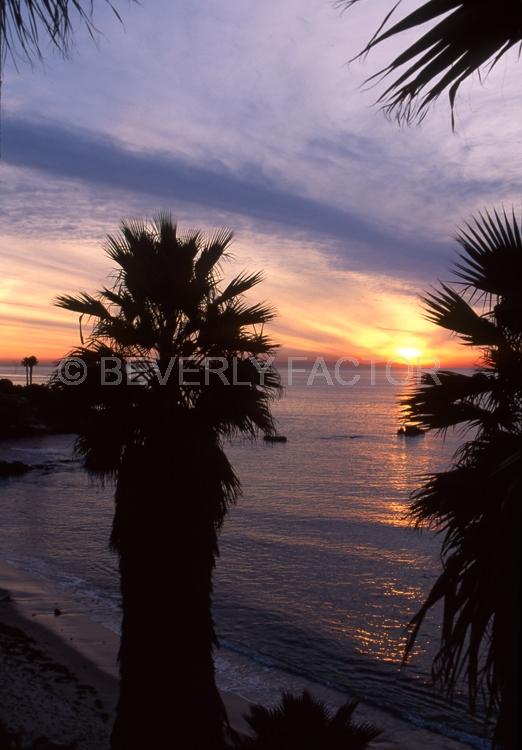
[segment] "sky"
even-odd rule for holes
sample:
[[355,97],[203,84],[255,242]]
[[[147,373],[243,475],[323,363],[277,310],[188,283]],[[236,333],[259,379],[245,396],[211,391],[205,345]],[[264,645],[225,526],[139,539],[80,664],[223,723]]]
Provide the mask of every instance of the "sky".
[[[484,82],[474,79],[462,87],[452,133],[448,101],[443,97],[420,127],[399,127],[373,105],[380,90],[363,83],[409,41],[407,36],[387,43],[364,59],[348,63],[373,33],[392,4],[390,0],[363,0],[344,13],[334,0],[144,0],[139,5],[118,0],[123,25],[103,2],[95,2],[96,41],[79,26],[69,60],[46,48],[44,64],[6,64],[2,94],[0,185],[0,362],[14,362],[31,353],[43,360],[58,359],[79,343],[76,316],[52,306],[56,295],[103,287],[112,268],[102,249],[107,233],[116,231],[121,219],[170,211],[181,226],[209,230],[224,225],[234,229],[233,256],[225,272],[264,269],[265,281],[251,295],[273,303],[279,315],[271,327],[272,338],[281,344],[281,354],[399,361],[411,357],[448,366],[471,363],[476,355],[423,318],[420,296],[439,279],[449,280],[458,248],[454,238],[457,227],[484,207],[519,205],[521,189],[519,117],[521,99],[515,53],[506,56]],[[419,2],[403,2],[404,11]]]

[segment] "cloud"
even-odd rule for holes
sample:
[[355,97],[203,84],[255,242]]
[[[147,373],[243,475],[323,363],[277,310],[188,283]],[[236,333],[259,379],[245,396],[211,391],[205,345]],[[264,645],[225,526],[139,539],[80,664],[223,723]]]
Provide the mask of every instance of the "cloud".
[[[423,339],[446,353],[445,342],[422,321],[417,295],[438,277],[447,279],[457,249],[452,239],[456,226],[480,208],[519,200],[521,184],[518,155],[519,68],[501,60],[484,88],[468,81],[458,101],[457,134],[451,132],[447,99],[441,101],[420,128],[398,129],[372,106],[380,89],[361,90],[362,81],[400,51],[402,40],[390,40],[364,61],[345,66],[378,27],[392,0],[357,3],[347,14],[325,0],[267,0],[262,3],[214,0],[161,0],[137,5],[118,0],[125,24],[120,24],[104,2],[97,9],[96,26],[102,30],[96,44],[79,28],[73,54],[66,60],[49,52],[45,66],[15,70],[6,64],[3,109],[2,199],[3,227],[0,232],[0,344],[3,351],[27,353],[36,337],[50,354],[66,350],[70,343],[70,317],[58,310],[49,313],[49,303],[58,292],[97,288],[110,269],[101,249],[106,232],[114,232],[122,216],[149,216],[159,209],[171,210],[182,225],[208,229],[226,223],[236,232],[236,262],[247,268],[265,268],[267,278],[262,291],[281,311],[274,325],[281,343],[296,351],[393,351],[398,345],[422,348]],[[26,303],[29,316],[64,322],[62,335],[54,324],[46,337],[28,325],[25,345],[22,323],[14,320]]]
[[448,256],[452,251],[446,243],[431,243],[430,248],[420,247],[418,234],[400,234],[353,212],[300,194],[295,190],[274,183],[258,164],[252,163],[238,173],[223,165],[204,166],[184,156],[157,151],[132,149],[106,135],[82,129],[10,115],[3,119],[3,161],[8,165],[36,170],[46,175],[48,179],[69,179],[91,186],[157,197],[163,206],[183,202],[247,218],[268,228],[275,226],[295,234],[311,235],[318,241],[331,241],[335,257],[351,268],[371,268],[375,271],[402,271],[410,275],[416,264],[440,267],[440,256]]

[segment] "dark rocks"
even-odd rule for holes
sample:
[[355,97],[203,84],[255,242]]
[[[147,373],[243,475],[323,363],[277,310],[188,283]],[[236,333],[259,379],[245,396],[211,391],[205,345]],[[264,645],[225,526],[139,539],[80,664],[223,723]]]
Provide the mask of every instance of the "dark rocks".
[[9,477],[20,476],[25,474],[30,471],[31,471],[32,467],[22,462],[18,461],[4,461],[0,460],[0,478]]

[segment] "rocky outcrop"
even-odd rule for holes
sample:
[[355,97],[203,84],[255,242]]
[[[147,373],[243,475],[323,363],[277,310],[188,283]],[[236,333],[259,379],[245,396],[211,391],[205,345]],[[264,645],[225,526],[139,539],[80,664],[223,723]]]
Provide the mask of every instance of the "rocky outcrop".
[[32,467],[22,462],[16,461],[4,461],[0,460],[0,478],[17,476],[21,476],[30,471]]

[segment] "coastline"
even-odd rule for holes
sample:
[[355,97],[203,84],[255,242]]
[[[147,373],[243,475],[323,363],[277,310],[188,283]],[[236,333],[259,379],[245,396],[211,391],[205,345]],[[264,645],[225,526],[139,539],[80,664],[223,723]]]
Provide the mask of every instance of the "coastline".
[[[117,697],[117,655],[119,638],[115,633],[91,620],[74,599],[57,589],[53,590],[6,562],[0,559],[0,638],[1,648],[0,688],[1,692],[0,717],[13,732],[24,731],[24,738],[33,739],[44,736],[55,742],[77,742],[79,750],[103,750],[108,744]],[[369,721],[382,729],[382,735],[370,746],[376,750],[417,750],[422,746],[424,750],[466,750],[470,746],[409,723],[372,707],[361,704],[356,711],[357,720]],[[232,725],[241,732],[247,726],[242,717],[249,704],[240,694],[222,691]]]
[[[114,632],[90,619],[75,600],[60,590],[51,588],[5,561],[0,561],[0,718],[13,733],[22,732],[24,739],[33,740],[43,736],[55,742],[78,743],[78,750],[102,750],[109,747],[110,732],[118,695],[118,669],[117,658],[119,638]],[[223,693],[232,726],[241,731],[247,727],[241,715],[248,709],[248,702],[232,693]]]
[[[77,743],[80,750],[94,750],[108,746],[111,720],[117,693],[117,681],[115,673],[110,671],[111,644],[105,633],[101,632],[65,598],[40,586],[37,582],[8,564],[0,560],[0,688],[1,692],[0,719],[9,731],[23,742],[34,742],[41,737],[58,744]],[[55,616],[54,609],[63,609],[63,615]]]

